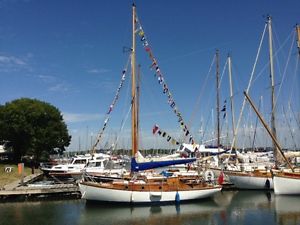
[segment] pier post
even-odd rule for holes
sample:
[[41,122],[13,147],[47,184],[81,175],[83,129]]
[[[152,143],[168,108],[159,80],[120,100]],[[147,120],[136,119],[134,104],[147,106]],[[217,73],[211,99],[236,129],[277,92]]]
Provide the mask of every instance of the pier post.
[[19,163],[18,166],[18,172],[20,176],[21,174],[21,185],[23,185],[24,181],[24,163]]

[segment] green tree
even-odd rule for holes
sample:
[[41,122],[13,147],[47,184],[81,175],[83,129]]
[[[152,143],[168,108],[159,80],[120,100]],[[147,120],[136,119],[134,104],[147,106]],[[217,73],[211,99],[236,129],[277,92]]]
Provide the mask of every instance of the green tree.
[[34,99],[22,98],[7,103],[0,107],[0,140],[7,141],[7,147],[12,149],[14,156],[16,162],[20,160],[23,155],[33,155],[36,161],[44,160],[48,158],[50,154],[54,154],[58,153],[61,154],[70,143],[71,137],[68,133],[67,127],[59,110],[55,107],[48,103]]

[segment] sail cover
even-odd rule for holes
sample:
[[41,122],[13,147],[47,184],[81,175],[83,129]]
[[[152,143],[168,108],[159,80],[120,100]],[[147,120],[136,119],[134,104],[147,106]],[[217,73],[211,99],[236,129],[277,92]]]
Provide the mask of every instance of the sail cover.
[[142,162],[137,162],[135,158],[133,157],[131,161],[131,171],[135,172],[140,171],[151,169],[173,165],[184,164],[190,163],[196,161],[196,158],[175,159],[169,160],[158,161]]

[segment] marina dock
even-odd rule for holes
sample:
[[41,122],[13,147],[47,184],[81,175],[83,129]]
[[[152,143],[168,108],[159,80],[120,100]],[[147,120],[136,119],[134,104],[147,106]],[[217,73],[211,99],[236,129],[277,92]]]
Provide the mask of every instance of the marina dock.
[[76,198],[80,197],[80,194],[77,183],[59,183],[51,184],[34,182],[40,180],[44,176],[42,172],[37,174],[34,174],[26,177],[22,180],[19,180],[5,186],[0,191],[0,200],[13,199],[17,199],[40,198],[55,197],[59,196],[72,197]]

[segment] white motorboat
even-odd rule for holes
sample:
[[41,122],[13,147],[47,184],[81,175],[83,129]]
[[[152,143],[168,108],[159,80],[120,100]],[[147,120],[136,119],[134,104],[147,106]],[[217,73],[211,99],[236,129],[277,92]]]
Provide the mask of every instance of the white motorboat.
[[70,177],[73,175],[80,175],[82,174],[82,170],[88,163],[88,162],[92,157],[92,156],[88,154],[89,155],[80,155],[73,157],[69,163],[63,164],[54,165],[50,164],[42,164],[40,168],[44,173],[44,174],[57,177]]

